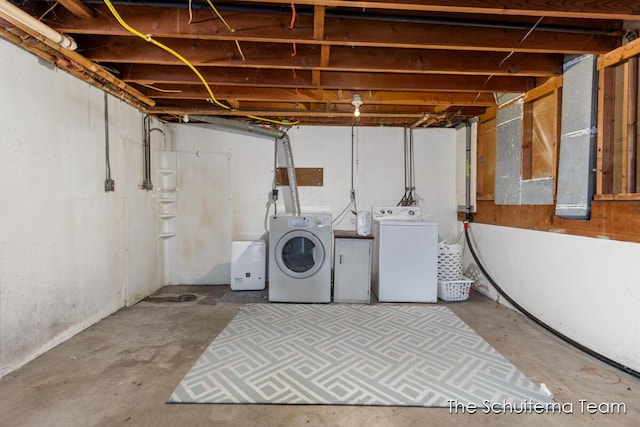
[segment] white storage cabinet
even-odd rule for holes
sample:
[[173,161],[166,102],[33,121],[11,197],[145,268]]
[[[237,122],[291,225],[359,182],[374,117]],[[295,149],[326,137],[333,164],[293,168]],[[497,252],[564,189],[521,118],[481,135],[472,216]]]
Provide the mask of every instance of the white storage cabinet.
[[372,246],[373,236],[360,236],[352,231],[334,230],[334,303],[370,303]]

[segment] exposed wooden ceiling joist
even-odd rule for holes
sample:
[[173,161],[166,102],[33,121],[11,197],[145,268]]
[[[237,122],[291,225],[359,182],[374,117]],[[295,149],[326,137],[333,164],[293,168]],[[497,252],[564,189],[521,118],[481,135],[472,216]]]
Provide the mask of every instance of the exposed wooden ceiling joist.
[[[246,42],[241,44],[244,60],[240,55],[234,42],[221,42],[179,39],[171,41],[171,47],[181,52],[189,52],[190,63],[199,66],[287,69],[292,70],[308,69],[322,71],[340,71],[477,75],[549,77],[561,74],[563,56],[558,54],[528,54],[516,53],[509,55],[502,52],[486,52],[381,48],[375,47],[355,47],[333,46],[330,51],[328,46],[297,45],[296,55],[292,56],[291,46],[286,44]],[[97,62],[114,63],[175,65],[180,63],[177,59],[160,49],[150,48],[149,44],[140,38],[108,36],[93,36],[89,38],[78,38],[88,58]]]
[[[640,3],[635,0],[598,1],[592,0],[553,1],[543,0],[490,1],[472,0],[304,0],[297,1],[257,0],[226,0],[213,2],[223,21],[205,0],[177,2],[173,0],[111,0],[129,26],[182,55],[180,59],[124,29],[101,0],[61,0],[61,5],[52,9],[48,0],[20,0],[20,6],[55,29],[74,38],[87,67],[91,64],[111,72],[114,80],[157,106],[143,111],[174,121],[184,114],[214,114],[247,120],[246,114],[311,124],[410,126],[450,126],[483,113],[486,107],[495,105],[495,92],[523,92],[549,81],[560,81],[565,55],[606,54],[621,45],[628,29],[640,28]],[[351,101],[356,94],[364,99],[361,118],[354,118]],[[196,69],[209,86],[208,90],[183,60]],[[229,109],[211,102],[212,94]],[[55,54],[50,61],[65,64]],[[38,43],[38,36],[29,42]]]
[[[455,93],[445,94],[441,92],[362,91],[346,90],[300,89],[267,88],[232,86],[227,86],[217,91],[216,95],[221,99],[234,99],[240,101],[268,101],[287,102],[344,104],[352,108],[351,102],[354,95],[361,95],[364,104],[423,106],[446,105],[485,107],[495,106],[495,100],[492,93]],[[157,99],[205,99],[207,94],[202,85],[194,85],[157,84],[149,85],[141,85],[140,91]]]
[[[230,32],[222,21],[213,17],[211,11],[198,9],[192,11],[192,18],[186,9],[165,9],[136,6],[123,7],[121,15],[131,27],[156,39],[177,38],[208,40],[224,40],[246,42],[298,44],[323,44],[343,46],[372,46],[394,48],[433,49],[547,53],[551,52],[571,54],[608,52],[615,47],[615,38],[606,35],[592,34],[564,33],[560,36],[550,32],[534,32],[523,40],[527,30],[519,30],[473,26],[464,28],[456,25],[430,25],[408,22],[385,22],[354,19],[324,19],[324,36],[322,40],[315,40],[313,16],[298,16],[294,30],[289,29],[291,19],[289,15],[242,12],[228,12],[224,17],[234,31]],[[58,14],[56,25],[60,31],[70,34],[92,34],[132,36],[114,20],[105,7],[97,6],[97,16],[88,28],[82,20],[70,14]]]
[[70,12],[76,16],[80,18],[93,18],[94,14],[93,10],[89,8],[86,4],[81,1],[83,0],[58,0],[60,4]]
[[[526,91],[535,87],[535,79],[529,77],[477,76],[434,74],[393,74],[369,72],[341,72],[327,71],[322,73],[322,78],[319,86],[313,84],[311,71],[302,70],[298,71],[271,69],[253,69],[210,67],[202,67],[200,72],[211,86],[235,86],[305,88],[343,89],[372,90],[384,90],[466,92],[493,92],[497,91],[518,92]],[[186,67],[170,66],[135,65],[120,68],[119,77],[127,82],[192,84],[197,82],[197,78]]]
[[[395,10],[433,12],[443,12],[473,14],[491,14],[517,16],[548,16],[552,17],[632,20],[640,18],[640,4],[635,0],[623,0],[612,2],[608,2],[600,0],[580,0],[558,1],[536,0],[511,0],[507,2],[495,0],[491,1],[477,0],[376,0],[296,0],[297,4],[331,7],[348,7],[353,8]],[[280,4],[284,2],[276,0],[238,0],[243,3],[267,3]]]

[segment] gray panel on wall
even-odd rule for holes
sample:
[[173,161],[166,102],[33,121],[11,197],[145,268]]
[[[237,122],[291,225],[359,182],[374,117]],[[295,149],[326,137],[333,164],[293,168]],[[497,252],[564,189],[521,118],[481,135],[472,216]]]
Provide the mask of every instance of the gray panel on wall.
[[590,204],[593,196],[595,175],[594,168],[596,136],[597,86],[596,57],[591,54],[581,56],[566,56],[564,68],[561,125],[561,138],[559,160],[556,215],[567,218],[582,219],[588,219],[590,214]]
[[[521,164],[523,132],[523,100],[518,100],[498,110],[496,117],[496,164],[495,187],[495,203],[499,205],[544,204],[550,205],[554,203],[554,183],[552,178],[537,179],[521,181]],[[497,95],[498,104],[502,105],[522,94],[505,94]]]
[[549,178],[545,178],[526,180],[521,182],[521,204],[538,205],[552,205],[554,201],[553,186],[553,180],[550,176]]
[[520,179],[522,132],[522,101],[517,101],[512,104],[499,110],[496,115],[496,159],[495,182],[495,203],[506,205],[520,204]]

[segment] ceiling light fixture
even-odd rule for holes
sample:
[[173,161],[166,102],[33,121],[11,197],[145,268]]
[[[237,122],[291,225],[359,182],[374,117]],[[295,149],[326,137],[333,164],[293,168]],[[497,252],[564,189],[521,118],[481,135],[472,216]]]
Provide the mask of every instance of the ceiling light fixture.
[[363,103],[362,99],[360,95],[354,95],[351,103],[354,107],[354,116],[359,118],[360,114],[360,107]]

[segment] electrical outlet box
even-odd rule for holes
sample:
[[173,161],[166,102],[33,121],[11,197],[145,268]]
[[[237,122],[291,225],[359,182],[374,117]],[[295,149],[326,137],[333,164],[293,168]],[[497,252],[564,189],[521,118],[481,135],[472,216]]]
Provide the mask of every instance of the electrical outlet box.
[[115,191],[115,181],[112,179],[109,178],[105,180],[105,192],[110,192]]

